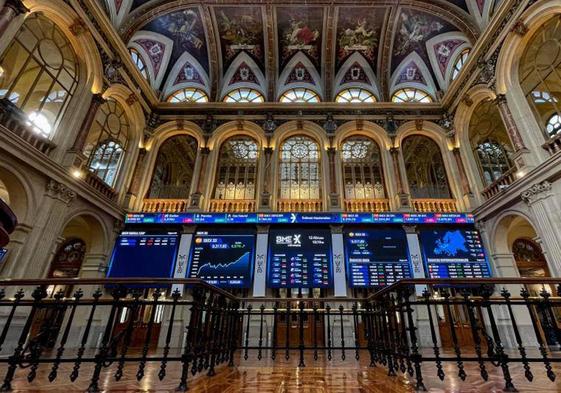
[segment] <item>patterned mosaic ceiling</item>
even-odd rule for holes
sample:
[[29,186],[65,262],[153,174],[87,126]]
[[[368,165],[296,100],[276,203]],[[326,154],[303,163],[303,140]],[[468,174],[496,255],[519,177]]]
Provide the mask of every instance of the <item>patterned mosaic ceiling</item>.
[[394,91],[408,87],[418,87],[437,99],[451,82],[454,65],[462,52],[472,47],[489,22],[500,0],[364,1],[343,0],[332,2],[316,0],[307,3],[275,0],[248,2],[222,0],[195,1],[131,0],[102,0],[110,19],[128,47],[137,51],[145,64],[150,83],[162,100],[178,89],[192,86],[205,91],[212,100],[221,100],[231,89],[247,87],[257,90],[270,101],[276,101],[285,90],[301,87],[313,90],[325,101],[332,101],[338,92],[350,87],[367,88],[381,101],[389,101]]

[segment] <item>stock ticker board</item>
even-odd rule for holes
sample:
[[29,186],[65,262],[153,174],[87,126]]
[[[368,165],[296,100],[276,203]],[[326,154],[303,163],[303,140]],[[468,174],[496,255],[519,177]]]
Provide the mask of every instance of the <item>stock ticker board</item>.
[[213,285],[225,288],[249,288],[251,284],[254,257],[255,235],[251,234],[199,231],[194,236],[190,256],[189,278],[199,278]]
[[429,278],[485,278],[491,276],[491,272],[480,234],[474,227],[434,227],[432,228],[422,228],[420,232],[420,242],[423,250],[424,266]]
[[455,213],[130,213],[125,216],[125,224],[471,224],[475,222],[473,214]]
[[401,279],[411,278],[411,271],[406,234],[402,228],[358,229],[349,228],[344,231],[345,249],[348,283],[350,287],[378,287],[390,285]]

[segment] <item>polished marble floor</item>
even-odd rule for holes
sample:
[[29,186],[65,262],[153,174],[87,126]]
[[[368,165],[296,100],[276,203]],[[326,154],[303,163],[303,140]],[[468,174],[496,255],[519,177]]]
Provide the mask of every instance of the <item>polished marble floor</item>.
[[[274,393],[296,392],[311,393],[343,392],[370,393],[414,392],[414,382],[402,376],[388,377],[386,370],[380,367],[370,368],[365,358],[357,362],[350,353],[345,362],[335,360],[330,362],[322,359],[315,362],[309,357],[305,368],[296,368],[297,360],[294,356],[290,361],[278,360],[274,362],[267,360],[258,361],[253,357],[246,361],[237,361],[238,366],[232,368],[221,367],[214,377],[200,376],[190,380],[189,393],[235,393],[239,392]],[[477,366],[473,364],[466,364],[467,379],[463,382],[455,375],[456,371],[453,364],[445,364],[447,376],[443,383],[436,376],[436,370],[430,364],[423,367],[426,387],[432,392],[472,392],[483,393],[504,391],[501,371],[488,364],[490,376],[489,381],[485,382],[480,379]],[[113,377],[116,368],[112,367],[103,373],[100,385],[105,392],[118,393],[144,392],[161,393],[175,392],[180,371],[178,365],[169,364],[167,377],[161,383],[157,377],[160,364],[148,364],[146,376],[142,381],[137,382],[135,376],[137,369],[134,365],[127,366],[123,379],[117,383]],[[26,379],[28,369],[19,371],[13,384],[14,392],[56,392],[65,393],[84,392],[88,385],[88,381],[92,368],[86,365],[82,367],[80,378],[73,384],[68,379],[70,365],[61,365],[58,379],[53,384],[46,379],[50,369],[50,365],[42,365],[39,369],[38,376],[31,384]],[[515,384],[520,392],[561,392],[561,366],[555,369],[558,374],[556,382],[549,381],[545,376],[542,364],[536,364],[532,369],[536,377],[531,384],[524,379],[522,367],[514,365],[511,369]],[[1,367],[0,376],[4,376],[5,368]]]

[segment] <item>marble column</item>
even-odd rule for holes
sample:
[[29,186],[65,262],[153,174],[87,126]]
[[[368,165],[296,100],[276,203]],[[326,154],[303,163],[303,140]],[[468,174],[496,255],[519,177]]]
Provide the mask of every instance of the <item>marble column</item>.
[[404,182],[402,172],[400,167],[399,158],[400,150],[394,147],[390,149],[390,153],[392,158],[393,168],[397,189],[397,193],[399,197],[399,208],[407,208],[410,206],[409,195],[405,193],[404,186]]
[[337,190],[336,171],[336,166],[335,168],[337,150],[333,147],[329,147],[327,150],[329,169],[329,198],[330,208],[335,209],[340,209],[340,201],[339,194]]
[[100,107],[105,101],[101,94],[93,94],[90,104],[90,106],[82,123],[71,150],[78,152],[82,152],[88,135],[92,125],[95,119],[97,112]]
[[471,195],[472,193],[467,176],[465,169],[462,158],[461,159],[460,149],[456,147],[452,151],[459,171],[462,189],[463,195]]
[[128,190],[126,198],[126,204],[129,208],[133,208],[136,204],[136,202],[139,198],[140,188],[145,171],[146,161],[146,156],[147,150],[142,148],[139,152],[131,183]]
[[508,105],[506,97],[504,94],[498,94],[494,102],[496,104],[505,127],[515,151],[513,157],[516,165],[519,169],[526,166],[526,163],[522,155],[529,152],[525,145]]
[[544,181],[540,183],[535,184],[528,189],[521,193],[521,198],[528,206],[535,220],[535,227],[539,233],[538,234],[543,242],[544,248],[548,257],[548,263],[552,277],[559,277],[561,274],[561,235],[559,227],[561,221],[559,218],[559,207],[551,191],[553,185],[548,181]]
[[262,188],[260,196],[259,207],[262,210],[271,210],[271,190],[273,182],[271,176],[272,176],[271,165],[273,150],[270,146],[263,149],[263,159],[264,159]]
[[208,178],[204,176],[207,166],[208,161],[208,157],[210,153],[210,149],[207,147],[202,147],[199,151],[195,165],[195,173],[196,179],[194,179],[196,185],[195,191],[191,196],[190,204],[189,209],[200,209],[201,205],[201,200],[204,190],[204,186],[205,182]]
[[3,6],[0,10],[0,37],[2,37],[6,31],[9,25],[17,16],[28,12],[29,10],[26,8],[21,0],[6,0]]

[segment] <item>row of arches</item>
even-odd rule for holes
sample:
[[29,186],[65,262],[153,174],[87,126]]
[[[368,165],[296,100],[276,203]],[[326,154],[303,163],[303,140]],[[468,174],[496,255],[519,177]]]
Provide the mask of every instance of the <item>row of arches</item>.
[[[296,122],[287,123],[277,129],[273,138],[268,141],[261,127],[245,121],[241,130],[238,123],[228,123],[218,128],[207,142],[195,124],[183,124],[184,130],[177,130],[174,122],[162,126],[148,143],[145,171],[139,177],[146,179],[138,194],[147,199],[189,199],[194,192],[201,192],[209,204],[213,200],[251,200],[253,204],[263,193],[270,193],[274,201],[289,200],[307,200],[324,209],[328,208],[326,201],[331,194],[336,193],[344,200],[386,200],[385,209],[389,209],[389,201],[394,200],[398,192],[395,177],[404,177],[407,191],[413,199],[459,199],[458,176],[444,132],[435,124],[427,122],[425,131],[418,131],[413,121],[399,130],[397,141],[392,141],[381,127],[369,122],[363,122],[359,128],[354,121],[340,127],[334,139],[330,141],[321,127],[305,120],[300,129]],[[202,150],[209,148],[203,173],[198,174],[202,167]],[[396,147],[402,155],[393,159],[390,149]],[[200,187],[199,176],[204,176],[204,184]]]

